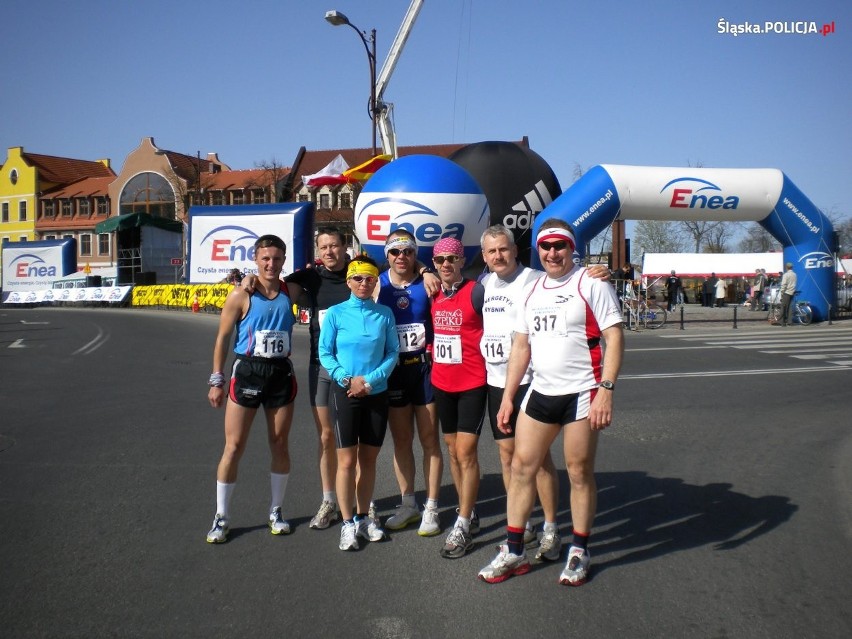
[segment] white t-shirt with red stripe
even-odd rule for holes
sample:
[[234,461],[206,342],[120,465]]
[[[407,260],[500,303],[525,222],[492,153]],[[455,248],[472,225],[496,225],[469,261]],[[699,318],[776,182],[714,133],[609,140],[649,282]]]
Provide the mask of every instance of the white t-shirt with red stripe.
[[607,282],[589,277],[586,269],[576,265],[569,273],[558,279],[552,279],[545,275],[528,285],[524,293],[523,309],[518,315],[515,331],[528,335],[531,351],[531,365],[534,372],[530,388],[544,395],[558,396],[581,392],[595,387],[600,383],[603,352],[601,341],[602,330],[622,322],[622,313],[613,287]]

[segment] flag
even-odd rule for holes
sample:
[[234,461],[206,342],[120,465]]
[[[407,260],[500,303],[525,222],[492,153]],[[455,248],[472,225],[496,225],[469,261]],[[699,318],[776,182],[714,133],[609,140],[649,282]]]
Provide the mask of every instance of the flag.
[[332,185],[344,184],[348,181],[343,174],[349,167],[342,155],[338,154],[332,161],[317,173],[302,176],[302,181],[306,186],[313,187]]
[[380,154],[357,166],[344,171],[343,175],[348,182],[363,181],[367,180],[377,171],[392,160],[392,155]]

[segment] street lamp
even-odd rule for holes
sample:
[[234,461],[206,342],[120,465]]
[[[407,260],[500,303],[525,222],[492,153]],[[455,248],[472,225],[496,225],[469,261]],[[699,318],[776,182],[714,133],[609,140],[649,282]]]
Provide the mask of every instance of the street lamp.
[[370,74],[370,99],[368,107],[369,112],[372,122],[372,153],[374,157],[377,153],[377,137],[376,133],[377,125],[376,120],[377,116],[376,101],[376,30],[372,29],[369,35],[364,31],[359,30],[356,26],[352,24],[344,14],[335,10],[326,11],[325,20],[334,26],[347,25],[354,29],[361,39],[365,47],[368,58]]

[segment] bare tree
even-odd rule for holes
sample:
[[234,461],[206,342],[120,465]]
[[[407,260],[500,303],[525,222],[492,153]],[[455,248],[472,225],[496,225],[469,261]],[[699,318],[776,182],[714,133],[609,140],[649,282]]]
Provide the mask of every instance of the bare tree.
[[682,235],[679,231],[678,224],[674,222],[647,220],[639,220],[634,228],[633,239],[633,244],[638,250],[637,255],[647,252],[662,253],[675,253],[684,251],[685,245]]
[[745,225],[745,235],[740,241],[738,245],[738,251],[746,253],[769,252],[781,249],[781,244],[767,231],[761,225],[754,223]]
[[725,253],[729,252],[729,248],[728,244],[733,237],[735,229],[735,224],[731,223],[719,223],[710,228],[706,234],[706,238],[703,250],[707,253]]
[[285,166],[273,156],[270,160],[264,160],[255,163],[255,167],[263,170],[262,178],[251,184],[252,187],[262,189],[270,195],[270,201],[274,203],[277,202],[286,201],[288,194],[283,192],[286,179],[290,172],[290,167]]

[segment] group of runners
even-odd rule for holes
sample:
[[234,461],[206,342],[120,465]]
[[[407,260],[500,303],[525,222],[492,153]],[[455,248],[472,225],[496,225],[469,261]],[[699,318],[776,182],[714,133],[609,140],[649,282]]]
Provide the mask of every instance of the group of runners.
[[[457,516],[440,551],[444,558],[460,558],[471,550],[480,525],[475,507],[481,478],[477,447],[486,416],[499,450],[502,476],[507,495],[507,537],[493,561],[479,572],[479,578],[492,584],[531,570],[526,548],[535,548],[535,560],[559,561],[563,545],[557,527],[558,477],[549,448],[562,430],[573,528],[566,564],[559,583],[576,586],[586,582],[589,570],[588,540],[596,508],[594,464],[598,432],[612,422],[612,396],[624,353],[620,309],[605,266],[589,270],[574,264],[575,239],[570,224],[554,219],[545,222],[534,241],[544,272],[520,265],[512,231],[500,225],[489,227],[482,235],[480,249],[489,273],[473,281],[464,275],[464,246],[455,238],[442,238],[433,246],[433,268],[418,263],[416,239],[403,228],[392,232],[385,241],[386,270],[380,274],[378,264],[364,255],[348,260],[344,238],[337,229],[320,228],[315,236],[320,266],[299,271],[279,280],[287,248],[277,236],[263,236],[254,244],[258,274],[234,289],[225,302],[215,345],[208,400],[215,408],[225,403],[225,447],[217,472],[217,511],[206,541],[217,544],[228,540],[230,502],[249,429],[258,407],[264,406],[272,458],[269,528],[274,535],[292,532],[283,512],[290,461],[288,442],[297,385],[289,358],[293,301],[310,309],[309,396],[319,438],[319,467],[323,496],[309,527],[321,530],[341,521],[340,550],[354,550],[364,541],[381,541],[387,532],[418,524],[418,534],[427,537],[441,534],[438,501],[444,462],[438,435],[439,424],[458,501]],[[372,503],[377,458],[388,427],[394,444],[393,464],[402,500],[382,525]],[[422,511],[415,498],[414,433],[420,442],[425,495]],[[538,494],[545,520],[539,537],[529,521]],[[227,376],[224,371],[230,337],[236,329],[233,364]]]

